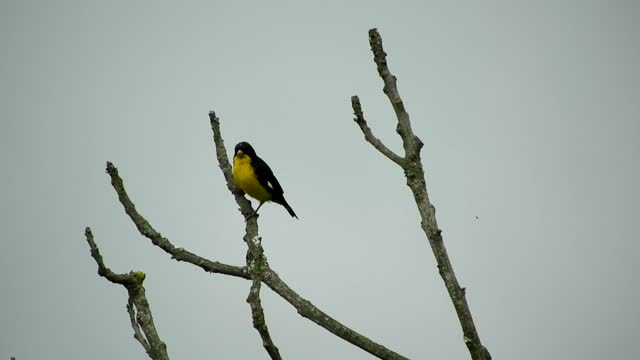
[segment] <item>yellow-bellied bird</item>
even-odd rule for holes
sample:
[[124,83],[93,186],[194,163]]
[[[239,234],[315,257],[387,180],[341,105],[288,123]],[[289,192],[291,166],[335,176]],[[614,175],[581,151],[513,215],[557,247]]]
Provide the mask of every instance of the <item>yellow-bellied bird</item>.
[[258,207],[253,214],[257,214],[258,209],[267,201],[271,201],[284,206],[292,217],[298,218],[293,210],[286,201],[283,195],[284,191],[268,165],[256,153],[252,146],[246,142],[240,142],[235,147],[233,167],[233,177],[236,186],[250,196],[256,199],[260,202]]

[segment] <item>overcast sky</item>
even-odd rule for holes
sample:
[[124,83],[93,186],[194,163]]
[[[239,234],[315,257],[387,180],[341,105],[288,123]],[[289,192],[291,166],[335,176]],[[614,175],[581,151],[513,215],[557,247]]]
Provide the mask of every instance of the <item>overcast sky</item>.
[[[249,141],[274,170],[300,220],[292,219],[281,206],[266,205],[261,209],[260,229],[269,263],[292,288],[344,324],[412,359],[468,359],[461,330],[419,223],[418,213],[401,170],[367,144],[352,118],[350,96],[358,94],[371,128],[390,148],[401,151],[392,109],[385,97],[369,48],[367,30],[378,27],[415,131],[425,143],[423,155],[428,187],[452,262],[466,294],[481,338],[496,359],[638,359],[640,328],[637,225],[640,212],[640,3],[635,1],[551,1],[279,2],[7,1],[0,1],[0,112],[0,212],[0,359],[143,359],[147,356],[133,337],[125,309],[126,290],[99,277],[82,232],[90,225],[107,264],[117,273],[141,269],[158,330],[173,359],[267,359],[251,320],[247,281],[212,274],[175,261],[138,234],[120,206],[104,171],[105,161],[115,162],[139,211],[171,242],[208,258],[236,265],[244,264],[243,221],[217,167],[208,116],[210,110],[217,111],[229,152],[238,141]],[[265,287],[262,301],[273,338],[285,359],[371,359],[370,355],[299,316],[291,306]]]

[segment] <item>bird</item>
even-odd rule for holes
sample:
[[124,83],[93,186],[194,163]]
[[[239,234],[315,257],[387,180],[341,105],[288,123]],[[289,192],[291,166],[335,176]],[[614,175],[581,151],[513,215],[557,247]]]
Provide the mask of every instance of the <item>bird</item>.
[[283,195],[284,191],[267,163],[258,156],[252,146],[247,142],[242,141],[235,146],[233,162],[233,177],[236,187],[260,202],[257,208],[251,216],[255,216],[262,205],[266,202],[270,201],[282,205],[292,217],[298,218],[295,212],[287,202]]

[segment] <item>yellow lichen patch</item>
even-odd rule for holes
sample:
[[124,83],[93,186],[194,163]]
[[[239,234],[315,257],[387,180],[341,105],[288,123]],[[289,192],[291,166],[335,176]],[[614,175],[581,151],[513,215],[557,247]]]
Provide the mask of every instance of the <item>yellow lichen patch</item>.
[[146,276],[147,275],[143,272],[141,271],[138,271],[134,272],[134,275],[139,282],[141,283],[145,280]]

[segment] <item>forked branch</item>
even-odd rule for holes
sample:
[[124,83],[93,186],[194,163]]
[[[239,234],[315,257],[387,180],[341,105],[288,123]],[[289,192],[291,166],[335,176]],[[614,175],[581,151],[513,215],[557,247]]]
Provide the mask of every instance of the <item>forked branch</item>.
[[442,232],[438,227],[435,215],[435,208],[429,199],[420,152],[423,146],[422,141],[413,133],[409,115],[406,110],[397,88],[397,78],[390,72],[386,58],[387,54],[383,49],[381,37],[376,29],[370,29],[369,34],[369,40],[378,72],[384,83],[383,91],[389,99],[396,115],[397,121],[396,131],[402,139],[405,157],[401,158],[390,150],[378,139],[373,136],[364,119],[360,101],[356,95],[351,98],[355,119],[364,134],[367,141],[377,150],[403,168],[407,180],[407,184],[411,190],[422,220],[421,226],[429,242],[437,262],[437,266],[452,301],[462,328],[464,341],[473,360],[491,360],[490,352],[481,344],[465,295],[465,289],[461,288],[456,277],[442,238]]
[[279,350],[272,339],[266,323],[260,297],[260,292],[264,268],[268,265],[261,243],[260,236],[250,240],[250,245],[252,257],[248,259],[248,266],[252,279],[252,283],[249,294],[246,300],[250,306],[252,315],[254,328],[259,332],[265,349],[269,355],[274,360],[282,360]]
[[155,327],[150,307],[145,294],[145,290],[142,284],[146,275],[142,272],[130,272],[126,274],[119,274],[115,273],[106,266],[95,242],[90,227],[85,228],[85,237],[90,247],[92,256],[98,266],[98,274],[114,284],[118,284],[124,286],[128,292],[128,297],[127,310],[134,333],[134,337],[143,347],[150,358],[154,360],[169,360],[165,344],[160,338]]

